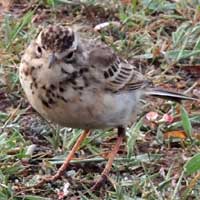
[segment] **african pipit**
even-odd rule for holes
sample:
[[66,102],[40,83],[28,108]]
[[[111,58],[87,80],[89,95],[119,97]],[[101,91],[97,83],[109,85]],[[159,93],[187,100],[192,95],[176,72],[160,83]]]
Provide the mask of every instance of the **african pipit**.
[[85,130],[79,138],[63,164],[55,175],[45,180],[51,181],[60,177],[67,167],[75,152],[79,147],[80,144],[89,133],[91,129],[118,128],[118,135],[117,140],[109,156],[109,159],[102,174],[100,179],[96,182],[95,187],[99,186],[102,181],[106,178],[111,168],[113,160],[116,155],[125,133],[125,128],[130,124],[134,122],[137,112],[139,99],[147,95],[151,95],[171,99],[176,101],[183,100],[195,100],[187,96],[158,89],[152,88],[147,84],[143,75],[136,71],[135,67],[119,57],[109,47],[102,43],[89,39],[79,38],[77,33],[70,28],[56,25],[54,26],[49,26],[41,31],[35,40],[33,40],[26,50],[22,58],[19,71],[21,84],[30,103],[36,111],[40,113],[43,117],[63,126],[74,128],[81,128]]

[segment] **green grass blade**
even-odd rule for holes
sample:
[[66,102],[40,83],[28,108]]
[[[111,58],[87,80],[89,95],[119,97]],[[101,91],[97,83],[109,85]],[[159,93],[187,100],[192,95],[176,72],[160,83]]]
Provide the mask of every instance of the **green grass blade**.
[[200,153],[199,153],[195,155],[184,165],[184,171],[185,171],[187,175],[191,175],[191,174],[195,173],[200,170]]
[[191,140],[192,137],[192,126],[187,112],[183,106],[181,106],[181,117],[183,125],[183,127],[187,135]]

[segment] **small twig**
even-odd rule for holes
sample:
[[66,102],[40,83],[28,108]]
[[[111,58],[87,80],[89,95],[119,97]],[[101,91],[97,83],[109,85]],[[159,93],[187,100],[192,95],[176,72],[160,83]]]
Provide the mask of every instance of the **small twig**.
[[185,94],[189,93],[190,91],[198,85],[198,82],[195,82],[191,87],[187,89],[184,93]]
[[15,116],[19,110],[21,105],[20,103],[15,110],[14,108],[14,110],[10,115],[4,124],[1,129],[4,130],[8,124]]
[[173,194],[171,198],[171,200],[175,200],[176,199],[176,195],[180,186],[182,180],[184,175],[184,170],[183,170],[180,176],[176,186],[174,190]]

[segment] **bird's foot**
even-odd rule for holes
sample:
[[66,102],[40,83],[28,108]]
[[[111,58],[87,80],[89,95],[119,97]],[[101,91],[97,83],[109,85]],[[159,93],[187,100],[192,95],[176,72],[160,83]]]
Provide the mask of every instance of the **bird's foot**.
[[94,191],[99,189],[107,180],[107,176],[103,174],[101,176],[95,183],[92,187],[91,190]]

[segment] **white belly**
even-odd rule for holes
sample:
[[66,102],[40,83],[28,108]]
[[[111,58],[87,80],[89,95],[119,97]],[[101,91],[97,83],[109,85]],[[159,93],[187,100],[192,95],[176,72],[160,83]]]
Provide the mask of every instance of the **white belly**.
[[63,126],[74,128],[88,128],[92,129],[117,127],[119,126],[126,125],[133,121],[133,119],[136,114],[136,107],[138,102],[139,96],[138,91],[134,91],[130,93],[126,92],[126,93],[115,94],[117,93],[112,94],[108,92],[105,94],[101,92],[95,93],[91,91],[87,91],[83,92],[81,96],[77,94],[77,97],[73,98],[68,102],[64,102],[63,100],[59,99],[49,108],[44,105],[39,97],[39,94],[30,94],[30,91],[25,89],[25,93],[26,93],[29,100],[34,109],[47,119],[51,120],[53,122]]

